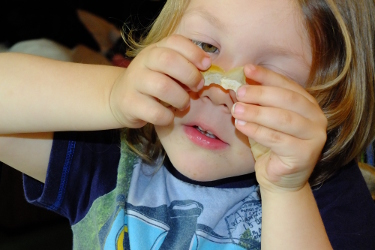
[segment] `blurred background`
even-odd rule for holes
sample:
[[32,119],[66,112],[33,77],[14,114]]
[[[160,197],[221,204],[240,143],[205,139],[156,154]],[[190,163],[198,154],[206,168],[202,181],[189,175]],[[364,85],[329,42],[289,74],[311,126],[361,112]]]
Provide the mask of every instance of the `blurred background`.
[[79,0],[75,1],[71,0],[67,0],[62,2],[54,1],[40,1],[13,0],[7,2],[2,8],[2,13],[0,16],[0,42],[10,47],[17,42],[27,40],[39,38],[45,38],[53,40],[71,48],[78,44],[84,44],[94,49],[98,49],[98,45],[86,29],[79,20],[76,13],[76,9],[83,9],[102,17],[118,27],[122,26],[124,22],[137,24],[139,28],[146,26],[156,17],[166,0],[117,0],[97,1]]
[[[76,13],[78,9],[87,11],[102,18],[119,29],[126,23],[137,27],[140,34],[150,24],[160,11],[166,0],[123,0],[91,1],[85,0],[57,2],[14,0],[4,4],[0,18],[0,44],[5,48],[9,48],[18,43],[24,41],[43,38],[51,40],[69,48],[73,48],[78,45],[83,45],[95,51],[100,51],[100,44],[81,21]],[[47,249],[60,250],[72,249],[72,233],[67,219],[49,211],[29,204],[25,201],[22,182],[22,174],[6,165],[0,162],[0,250],[34,249],[43,250]],[[123,42],[119,41],[114,49],[119,50]]]

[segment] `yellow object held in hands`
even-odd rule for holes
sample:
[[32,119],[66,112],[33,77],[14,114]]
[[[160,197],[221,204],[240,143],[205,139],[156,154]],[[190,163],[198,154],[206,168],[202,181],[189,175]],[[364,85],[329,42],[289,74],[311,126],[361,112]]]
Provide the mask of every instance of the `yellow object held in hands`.
[[[205,86],[208,86],[212,84],[216,84],[219,85],[225,89],[229,90],[229,89],[233,90],[237,93],[238,88],[246,83],[246,78],[244,74],[243,67],[237,67],[230,70],[226,72],[218,66],[212,65],[207,71],[201,72],[205,80]],[[271,151],[270,149],[254,141],[253,139],[249,138],[249,141],[254,159],[257,160],[263,155]]]
[[206,71],[202,72],[202,74],[205,80],[205,86],[207,86],[211,84],[217,84],[228,90],[230,89],[235,91],[236,93],[238,89],[242,85],[246,84],[246,78],[243,71],[243,67],[238,67],[233,69],[226,72],[221,68],[219,66],[213,65]]

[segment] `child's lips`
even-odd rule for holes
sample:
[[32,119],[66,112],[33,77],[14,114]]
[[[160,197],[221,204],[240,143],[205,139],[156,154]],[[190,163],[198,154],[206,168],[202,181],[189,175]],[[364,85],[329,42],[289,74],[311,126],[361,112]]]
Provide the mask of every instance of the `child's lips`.
[[226,148],[228,144],[219,138],[215,133],[216,132],[211,132],[211,130],[206,130],[202,127],[197,125],[185,125],[184,127],[184,131],[188,138],[195,144],[201,147],[211,150],[218,150]]
[[[218,126],[212,126],[206,121],[205,123],[204,119],[199,119],[199,121],[196,121],[183,125],[193,127],[198,130],[204,134],[208,134],[211,136],[213,136],[222,141],[225,142],[222,137],[222,132],[219,131],[217,127]],[[216,121],[214,122],[210,121],[215,124],[216,122]]]
[[217,139],[219,138],[215,136],[215,134],[210,131],[207,131],[202,128],[199,126],[192,126],[195,128],[200,132],[208,137],[215,139]]

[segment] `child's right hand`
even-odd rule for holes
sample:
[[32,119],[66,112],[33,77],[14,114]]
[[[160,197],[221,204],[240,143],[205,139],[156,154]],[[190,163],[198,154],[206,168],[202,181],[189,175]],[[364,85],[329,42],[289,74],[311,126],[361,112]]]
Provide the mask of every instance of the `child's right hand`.
[[237,119],[236,128],[250,138],[270,149],[258,158],[255,165],[255,171],[261,190],[276,193],[294,192],[302,189],[307,186],[309,177],[320,157],[327,138],[327,119],[315,98],[308,93],[303,86],[281,74],[260,66],[248,65],[244,69],[247,78],[259,84],[242,86],[237,93],[238,102],[233,110],[233,116]]
[[174,115],[171,109],[162,104],[161,102],[167,103],[173,107],[182,110],[188,108],[190,98],[187,90],[198,91],[204,86],[204,80],[199,70],[204,70],[208,69],[211,63],[210,57],[202,50],[188,39],[179,35],[173,35],[162,40],[143,49],[133,60],[127,69],[115,82],[112,88],[110,96],[110,106],[113,115],[116,119],[123,127],[136,128],[142,127],[147,123],[151,123],[157,125],[166,125],[172,122]]

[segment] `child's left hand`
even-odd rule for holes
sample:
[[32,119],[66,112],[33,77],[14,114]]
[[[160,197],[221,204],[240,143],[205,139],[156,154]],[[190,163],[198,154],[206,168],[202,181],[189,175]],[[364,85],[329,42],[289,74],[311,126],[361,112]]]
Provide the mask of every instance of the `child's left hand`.
[[248,65],[244,68],[246,77],[261,85],[244,85],[237,91],[237,103],[232,113],[234,117],[241,122],[236,122],[236,128],[257,142],[271,149],[269,153],[262,156],[256,161],[255,168],[257,179],[261,187],[273,192],[298,190],[305,186],[315,166],[319,159],[326,140],[327,119],[315,99],[299,84],[275,72],[258,66]]

